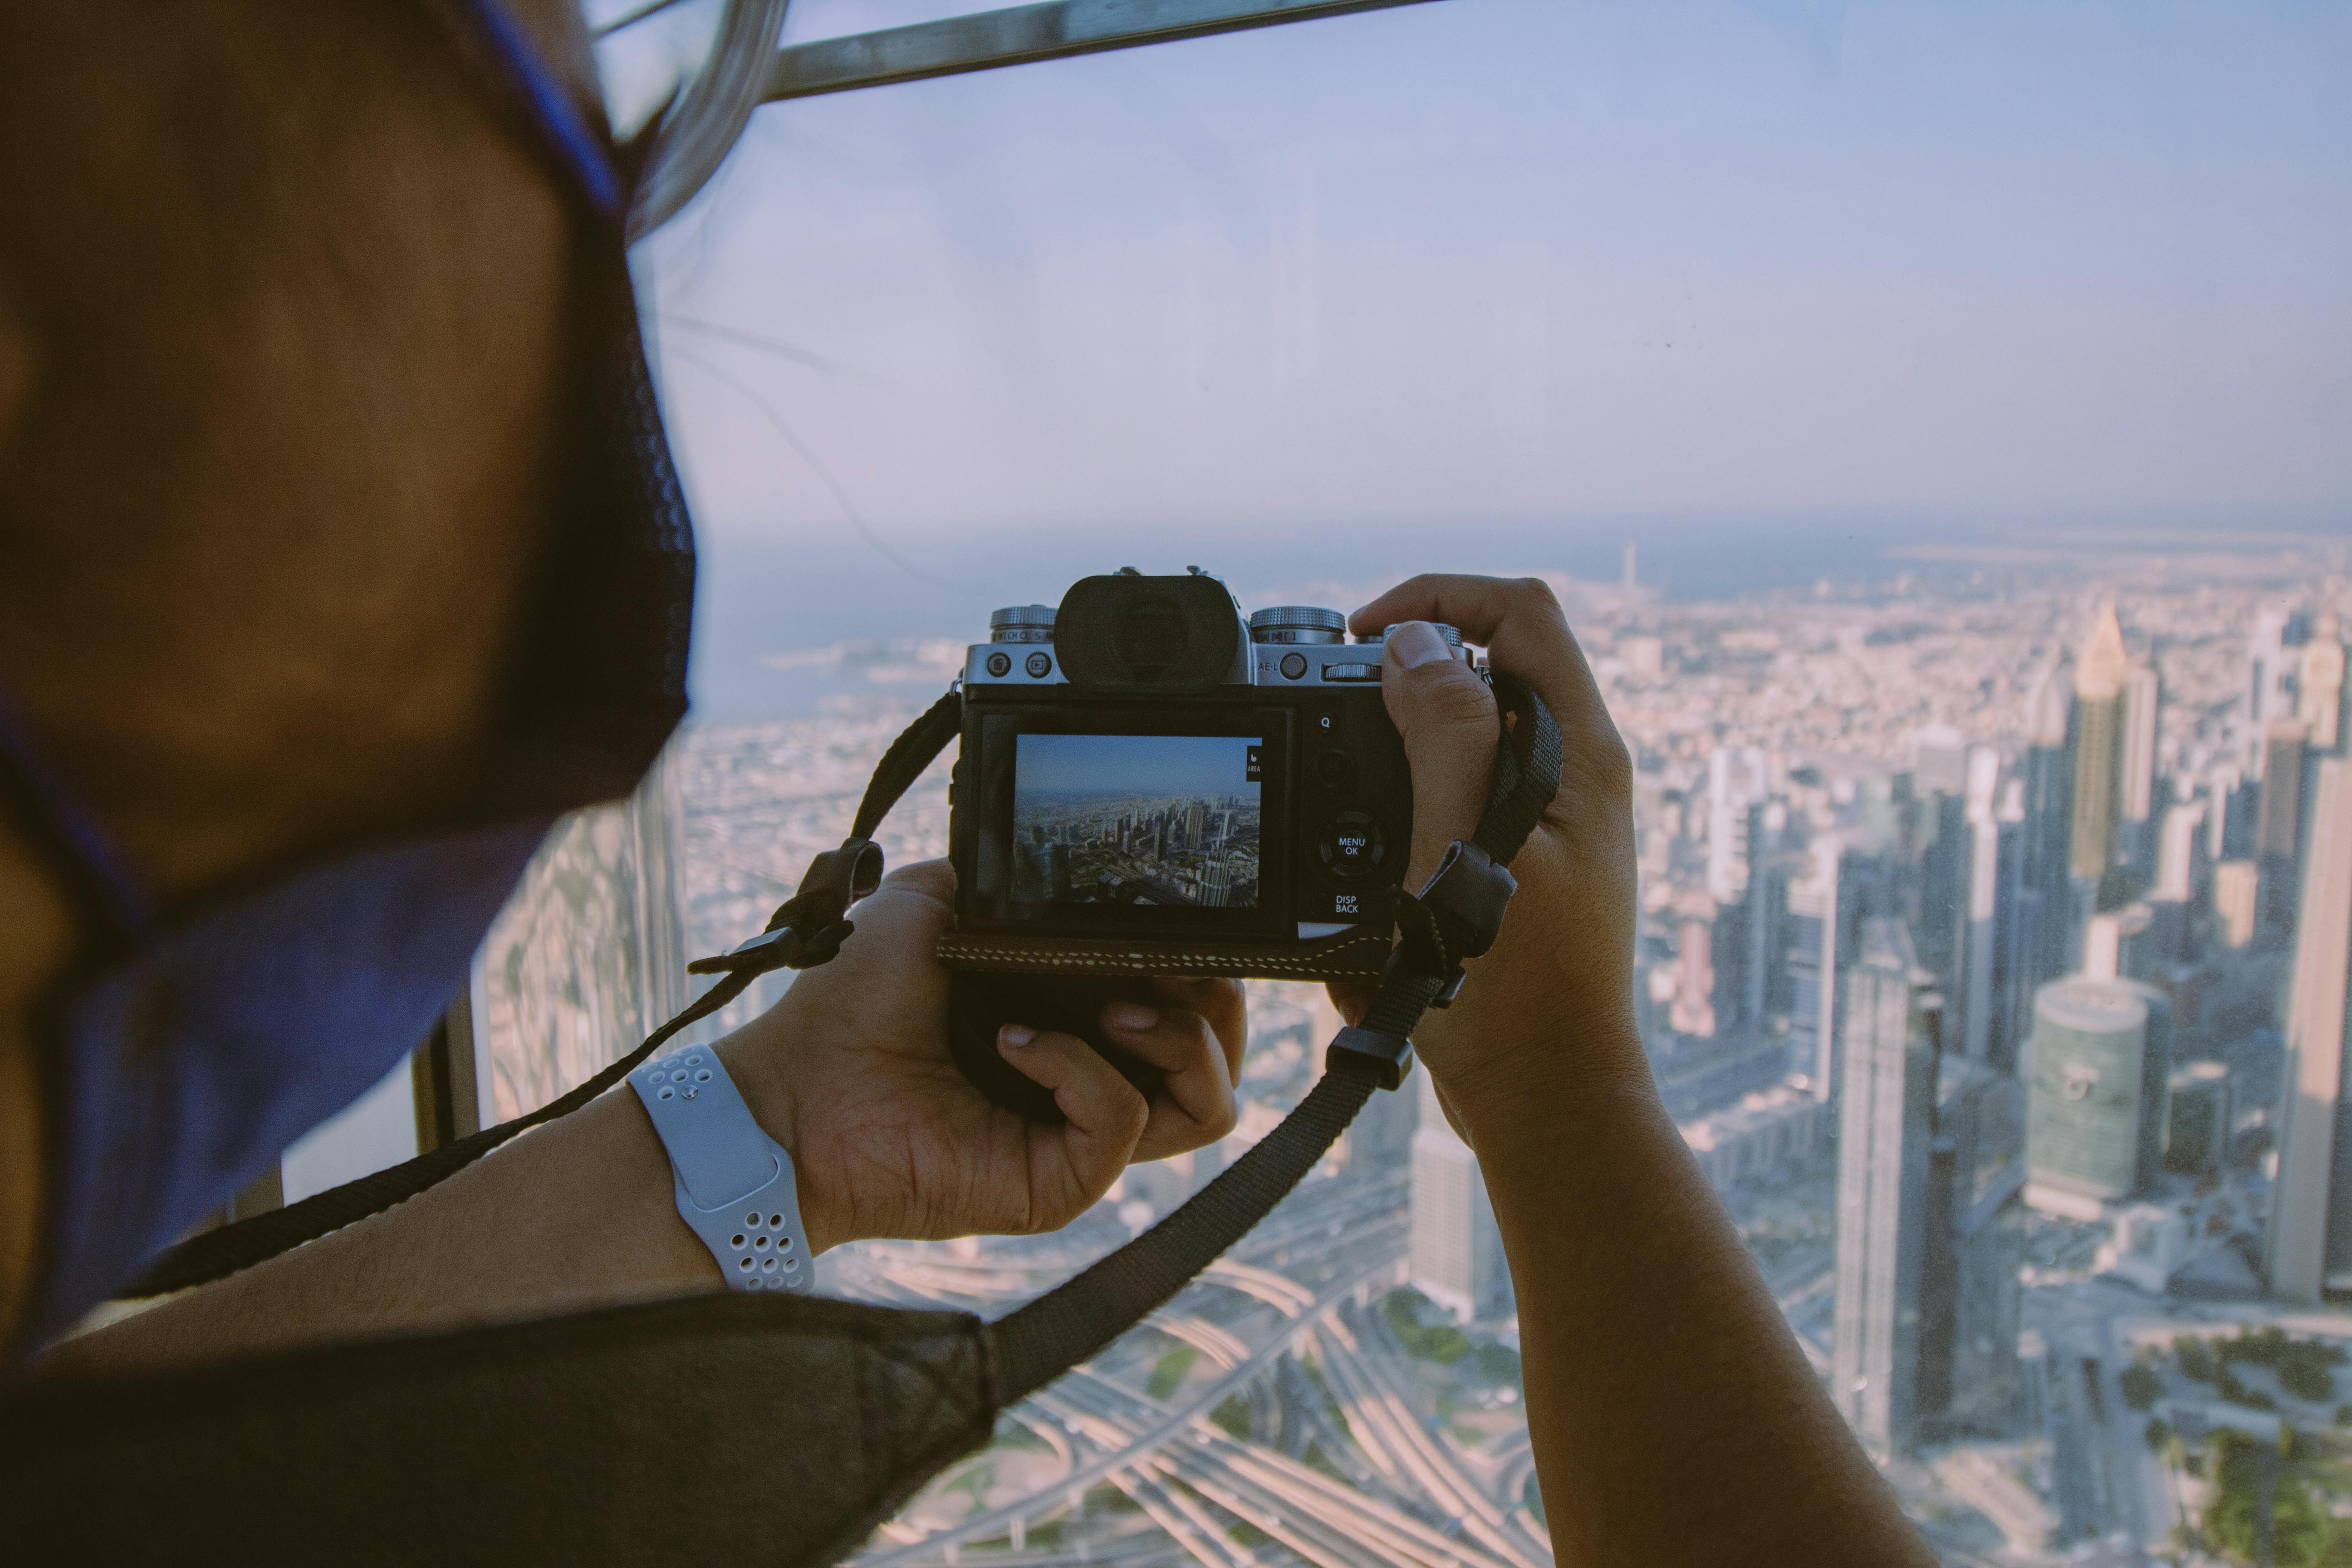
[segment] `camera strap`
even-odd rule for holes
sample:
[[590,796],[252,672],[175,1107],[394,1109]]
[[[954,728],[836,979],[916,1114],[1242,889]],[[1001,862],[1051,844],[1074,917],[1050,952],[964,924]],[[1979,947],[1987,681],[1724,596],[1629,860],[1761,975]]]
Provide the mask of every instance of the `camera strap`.
[[[1451,1002],[1465,959],[1490,946],[1513,884],[1506,868],[1555,795],[1561,769],[1555,719],[1522,681],[1492,675],[1502,720],[1488,803],[1474,838],[1454,845],[1437,876],[1403,903],[1402,934],[1365,1015],[1329,1043],[1326,1073],[1294,1112],[1203,1189],[1135,1240],[998,1321],[824,1300],[726,1294],[633,1305],[540,1321],[275,1353],[218,1365],[131,1376],[37,1378],[0,1398],[0,1511],[16,1535],[68,1560],[102,1561],[233,1538],[250,1562],[313,1560],[327,1541],[342,1561],[510,1562],[521,1554],[612,1563],[727,1551],[772,1562],[821,1563],[845,1552],[942,1466],[988,1439],[997,1411],[1090,1358],[1156,1310],[1267,1215],[1316,1164],[1378,1088],[1396,1089],[1411,1068],[1410,1033],[1428,1007]],[[127,1295],[157,1295],[220,1279],[405,1200],[515,1137],[601,1096],[677,1033],[712,1014],[770,970],[826,963],[850,933],[849,908],[879,882],[882,855],[870,837],[892,805],[960,731],[961,700],[950,691],[917,721],[885,753],[841,848],[823,854],[759,938],[689,968],[719,982],[638,1047],[545,1108],[286,1208],[195,1237],[162,1258]]]

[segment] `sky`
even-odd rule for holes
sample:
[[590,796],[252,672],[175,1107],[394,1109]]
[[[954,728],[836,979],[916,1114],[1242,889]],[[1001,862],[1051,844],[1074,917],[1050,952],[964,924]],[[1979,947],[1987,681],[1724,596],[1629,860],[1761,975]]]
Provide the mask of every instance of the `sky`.
[[1074,795],[1176,796],[1255,796],[1257,786],[1245,779],[1245,753],[1261,737],[1023,734],[1016,739],[1015,809],[1042,797],[1066,797]]
[[[1360,16],[765,107],[707,193],[638,253],[670,426],[707,545],[710,647],[821,646],[851,624],[962,637],[982,600],[1051,599],[1086,570],[1201,564],[1271,582],[1433,566],[1610,572],[1627,537],[1657,559],[1872,560],[1888,544],[2063,523],[2352,527],[2352,6],[2127,3],[1842,5],[1833,0],[1440,0]],[[799,0],[787,38],[854,31],[971,8],[912,0]]]

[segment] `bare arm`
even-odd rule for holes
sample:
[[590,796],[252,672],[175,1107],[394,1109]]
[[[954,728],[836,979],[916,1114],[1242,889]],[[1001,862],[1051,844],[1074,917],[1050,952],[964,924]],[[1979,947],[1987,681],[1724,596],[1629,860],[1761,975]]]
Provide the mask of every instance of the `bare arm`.
[[[1561,793],[1512,867],[1521,885],[1495,950],[1474,963],[1459,1001],[1417,1030],[1416,1043],[1455,1125],[1476,1152],[1502,1233],[1518,1303],[1533,1449],[1556,1550],[1562,1563],[1927,1564],[1934,1561],[1814,1378],[1763,1280],[1658,1100],[1633,1023],[1631,994],[1635,887],[1629,761],[1556,602],[1542,584],[1425,576],[1396,589],[1354,616],[1359,631],[1423,618],[1453,625],[1537,689],[1561,724],[1566,755]],[[1435,637],[1401,630],[1388,641],[1383,689],[1412,760],[1416,807],[1409,886],[1429,876],[1446,843],[1472,833],[1487,790],[1496,723],[1492,695],[1462,664],[1432,657]]]
[[[944,1029],[946,980],[930,953],[946,923],[952,877],[936,861],[898,871],[855,911],[858,929],[834,963],[803,976],[777,1006],[719,1047],[759,1121],[794,1154],[804,1220],[816,1251],[861,1236],[932,1237],[1057,1229],[1098,1198],[1130,1160],[1160,1158],[1221,1137],[1234,1124],[1234,1085],[1244,1038],[1239,986],[1228,981],[1164,981],[1157,1016],[1145,1021],[1107,1009],[1106,1025],[1131,1050],[1170,1071],[1166,1090],[1150,1102],[1076,1037],[1049,1034],[1002,1043],[1009,1060],[1053,1090],[1068,1123],[1044,1129],[994,1108],[966,1083],[949,1057]],[[676,1214],[667,1159],[633,1092],[622,1089],[530,1134],[390,1212],[58,1348],[40,1364],[54,1371],[205,1359],[299,1342],[550,1313],[647,1294],[720,1289],[717,1265]]]

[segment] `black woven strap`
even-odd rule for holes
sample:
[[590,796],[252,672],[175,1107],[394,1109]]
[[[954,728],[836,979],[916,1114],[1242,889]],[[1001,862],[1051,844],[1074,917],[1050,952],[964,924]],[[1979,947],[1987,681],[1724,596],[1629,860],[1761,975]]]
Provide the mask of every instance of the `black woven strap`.
[[1297,1184],[1353,1119],[1378,1086],[1370,1072],[1334,1071],[1326,1073],[1296,1110],[1202,1191],[1149,1231],[1060,1286],[990,1325],[1000,1396],[1007,1403],[1029,1394],[1097,1352],[1155,1310],[1250,1230]]
[[[1327,1072],[1296,1110],[1217,1179],[1151,1229],[1062,1285],[989,1326],[1002,1397],[1008,1402],[1034,1391],[1095,1354],[1156,1310],[1273,1210],[1329,1148],[1377,1089],[1398,1089],[1412,1066],[1411,1032],[1429,1006],[1460,984],[1459,952],[1433,953],[1408,941],[1400,944],[1362,1020],[1339,1031],[1326,1051]],[[1497,701],[1507,722],[1477,837],[1480,858],[1499,868],[1515,857],[1558,790],[1562,751],[1556,721],[1524,682],[1495,676]]]
[[874,889],[882,871],[882,853],[869,839],[884,816],[961,730],[961,698],[951,690],[929,710],[889,747],[861,803],[851,837],[841,848],[818,857],[795,896],[773,913],[763,934],[726,955],[688,964],[690,973],[722,974],[717,984],[633,1050],[543,1108],[297,1203],[195,1236],[160,1257],[122,1297],[152,1297],[209,1283],[383,1211],[435,1185],[529,1129],[570,1114],[616,1085],[669,1038],[733,1001],[761,974],[782,967],[804,968],[828,961],[854,927],[844,916],[851,904]]

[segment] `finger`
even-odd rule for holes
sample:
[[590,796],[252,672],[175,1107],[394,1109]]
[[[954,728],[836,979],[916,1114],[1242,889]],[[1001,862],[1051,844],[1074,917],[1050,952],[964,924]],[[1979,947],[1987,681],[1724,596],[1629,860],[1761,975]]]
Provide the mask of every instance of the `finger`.
[[1077,1037],[1008,1025],[999,1031],[999,1053],[1024,1076],[1050,1090],[1066,1122],[1059,1128],[1031,1127],[1028,1141],[1029,1209],[1025,1227],[1033,1231],[1057,1228],[1101,1197],[1129,1163],[1150,1116],[1146,1100],[1106,1060]]
[[874,894],[868,895],[867,902],[885,894],[910,894],[921,896],[941,903],[951,903],[957,884],[951,862],[942,858],[916,862],[890,869],[882,879]]
[[1332,982],[1326,984],[1327,994],[1345,1023],[1350,1026],[1360,1025],[1379,990],[1378,982],[1367,980]]
[[1237,1084],[1245,1050],[1247,1034],[1245,996],[1240,982],[1229,978],[1160,976],[1153,978],[1154,990],[1168,1003],[1202,1016],[1216,1036],[1228,1065],[1230,1079]]
[[1112,1042],[1164,1072],[1164,1092],[1150,1099],[1147,1124],[1130,1157],[1137,1160],[1159,1159],[1213,1142],[1232,1131],[1237,1121],[1233,1068],[1207,1019],[1188,1009],[1157,1009],[1121,1000],[1106,1005],[1100,1017]]
[[1404,887],[1418,890],[1433,872],[1447,845],[1474,836],[1489,791],[1496,746],[1500,732],[1493,691],[1475,671],[1454,656],[1436,631],[1424,621],[1408,621],[1391,628],[1384,651],[1381,687],[1384,704],[1404,743],[1412,790],[1412,832]]
[[1349,624],[1361,634],[1410,620],[1428,620],[1454,626],[1468,642],[1485,647],[1494,667],[1528,681],[1567,733],[1597,723],[1614,731],[1583,655],[1549,586],[1536,579],[1509,580],[1465,575],[1424,574],[1394,587],[1353,614]]

